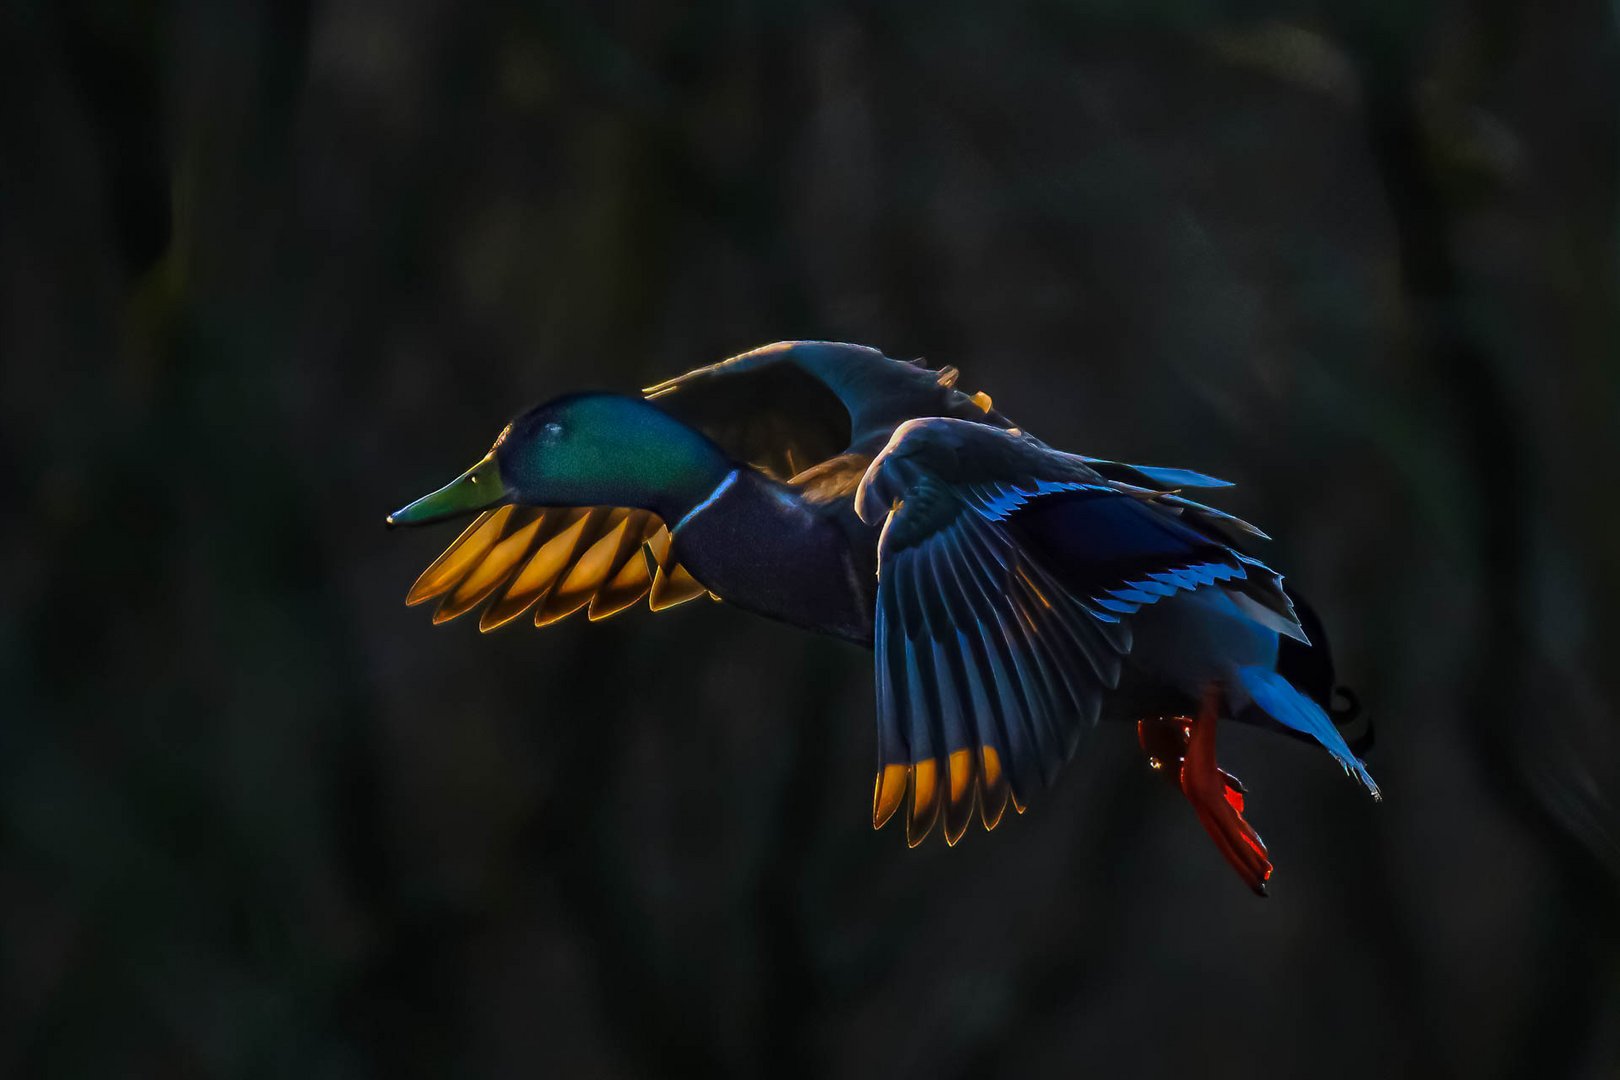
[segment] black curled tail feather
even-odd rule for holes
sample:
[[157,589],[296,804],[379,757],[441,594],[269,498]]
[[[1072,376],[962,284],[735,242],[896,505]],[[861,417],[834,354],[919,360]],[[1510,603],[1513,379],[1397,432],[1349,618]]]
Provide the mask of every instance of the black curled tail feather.
[[1332,704],[1323,705],[1336,728],[1340,730],[1350,748],[1358,757],[1363,756],[1375,745],[1375,729],[1370,716],[1364,717],[1359,697],[1348,686],[1340,685],[1334,688]]
[[1324,709],[1344,737],[1352,752],[1360,756],[1374,745],[1374,729],[1370,717],[1364,717],[1360,699],[1349,687],[1337,683],[1330,642],[1322,622],[1312,606],[1296,591],[1285,588],[1301,624],[1312,644],[1308,647],[1287,637],[1280,639],[1277,672]]

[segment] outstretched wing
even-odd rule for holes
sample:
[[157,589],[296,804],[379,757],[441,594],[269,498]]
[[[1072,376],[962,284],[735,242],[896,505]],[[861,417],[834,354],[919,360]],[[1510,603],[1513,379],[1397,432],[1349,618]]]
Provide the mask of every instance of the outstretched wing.
[[479,617],[479,629],[489,631],[533,611],[534,625],[544,626],[585,608],[593,621],[618,613],[646,597],[655,611],[695,598],[707,591],[670,557],[670,533],[656,514],[621,508],[538,508],[509,505],[480,514],[417,580],[407,595],[407,606],[440,599],[432,621],[445,622],[491,601]]
[[874,826],[881,827],[900,807],[908,790],[907,841],[919,844],[943,814],[947,842],[954,843],[968,826],[976,802],[987,829],[999,821],[1009,796],[1021,808],[1073,753],[1081,732],[1096,721],[1103,695],[1115,686],[1132,641],[1125,617],[1166,596],[1215,584],[1238,595],[1278,626],[1298,627],[1274,573],[1195,527],[1209,508],[1105,477],[1085,460],[990,426],[932,418],[905,423],[868,469],[857,495],[857,509],[866,521],[885,520],[880,542],[875,657],[878,691],[879,766],[874,795]]
[[874,827],[880,827],[897,811],[908,789],[907,839],[914,846],[927,836],[944,810],[946,840],[954,845],[971,820],[976,800],[986,828],[998,824],[1011,795],[1020,809],[1072,753],[1081,732],[1096,720],[1104,692],[1118,684],[1121,658],[1131,646],[1128,629],[1117,621],[1097,620],[1003,529],[970,504],[965,494],[933,476],[913,483],[886,522],[879,549],[879,579],[875,641],[880,767],[874,794]]
[[932,370],[920,363],[892,359],[869,347],[834,342],[798,341],[767,345],[652,386],[644,392],[666,412],[700,430],[737,459],[785,481],[848,450],[876,452],[898,424],[917,416],[955,416],[1008,428],[1010,422],[993,410],[987,394],[966,394],[955,388],[956,369]]

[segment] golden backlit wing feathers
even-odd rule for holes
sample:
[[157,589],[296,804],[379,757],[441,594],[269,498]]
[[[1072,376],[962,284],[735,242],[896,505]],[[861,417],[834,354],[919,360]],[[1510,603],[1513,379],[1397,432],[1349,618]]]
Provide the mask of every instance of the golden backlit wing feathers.
[[487,632],[532,612],[535,626],[544,626],[584,609],[592,622],[608,617],[647,599],[652,610],[661,610],[701,596],[707,591],[671,557],[669,532],[660,518],[652,512],[613,507],[547,508],[507,505],[480,514],[419,577],[406,596],[409,607],[439,599],[433,623],[446,622],[487,603],[479,618],[479,628]]

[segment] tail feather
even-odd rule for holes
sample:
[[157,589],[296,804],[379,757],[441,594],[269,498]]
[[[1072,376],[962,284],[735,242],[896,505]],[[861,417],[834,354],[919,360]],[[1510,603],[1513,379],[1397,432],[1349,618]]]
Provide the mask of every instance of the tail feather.
[[1353,752],[1359,756],[1371,749],[1375,741],[1375,725],[1371,716],[1363,716],[1358,697],[1348,688],[1338,683],[1329,639],[1323,624],[1312,606],[1297,589],[1284,586],[1300,623],[1311,644],[1307,646],[1292,638],[1281,638],[1275,670],[1300,691],[1327,711]]
[[1358,779],[1375,799],[1381,799],[1381,792],[1362,762],[1356,758],[1329,716],[1318,704],[1300,692],[1285,678],[1274,671],[1260,666],[1244,666],[1237,669],[1238,681],[1259,708],[1281,724],[1313,737],[1336,758],[1345,771]]

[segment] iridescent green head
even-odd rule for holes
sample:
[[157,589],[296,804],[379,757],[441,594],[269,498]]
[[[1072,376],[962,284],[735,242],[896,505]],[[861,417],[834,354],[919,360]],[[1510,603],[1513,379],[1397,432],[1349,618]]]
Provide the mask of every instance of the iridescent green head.
[[483,459],[442,489],[415,501],[386,518],[389,525],[416,525],[444,520],[508,503],[542,506],[617,506],[652,510],[673,523],[709,495],[734,465],[710,440],[641,399],[606,393],[581,393],[564,396],[528,411],[508,425]]

